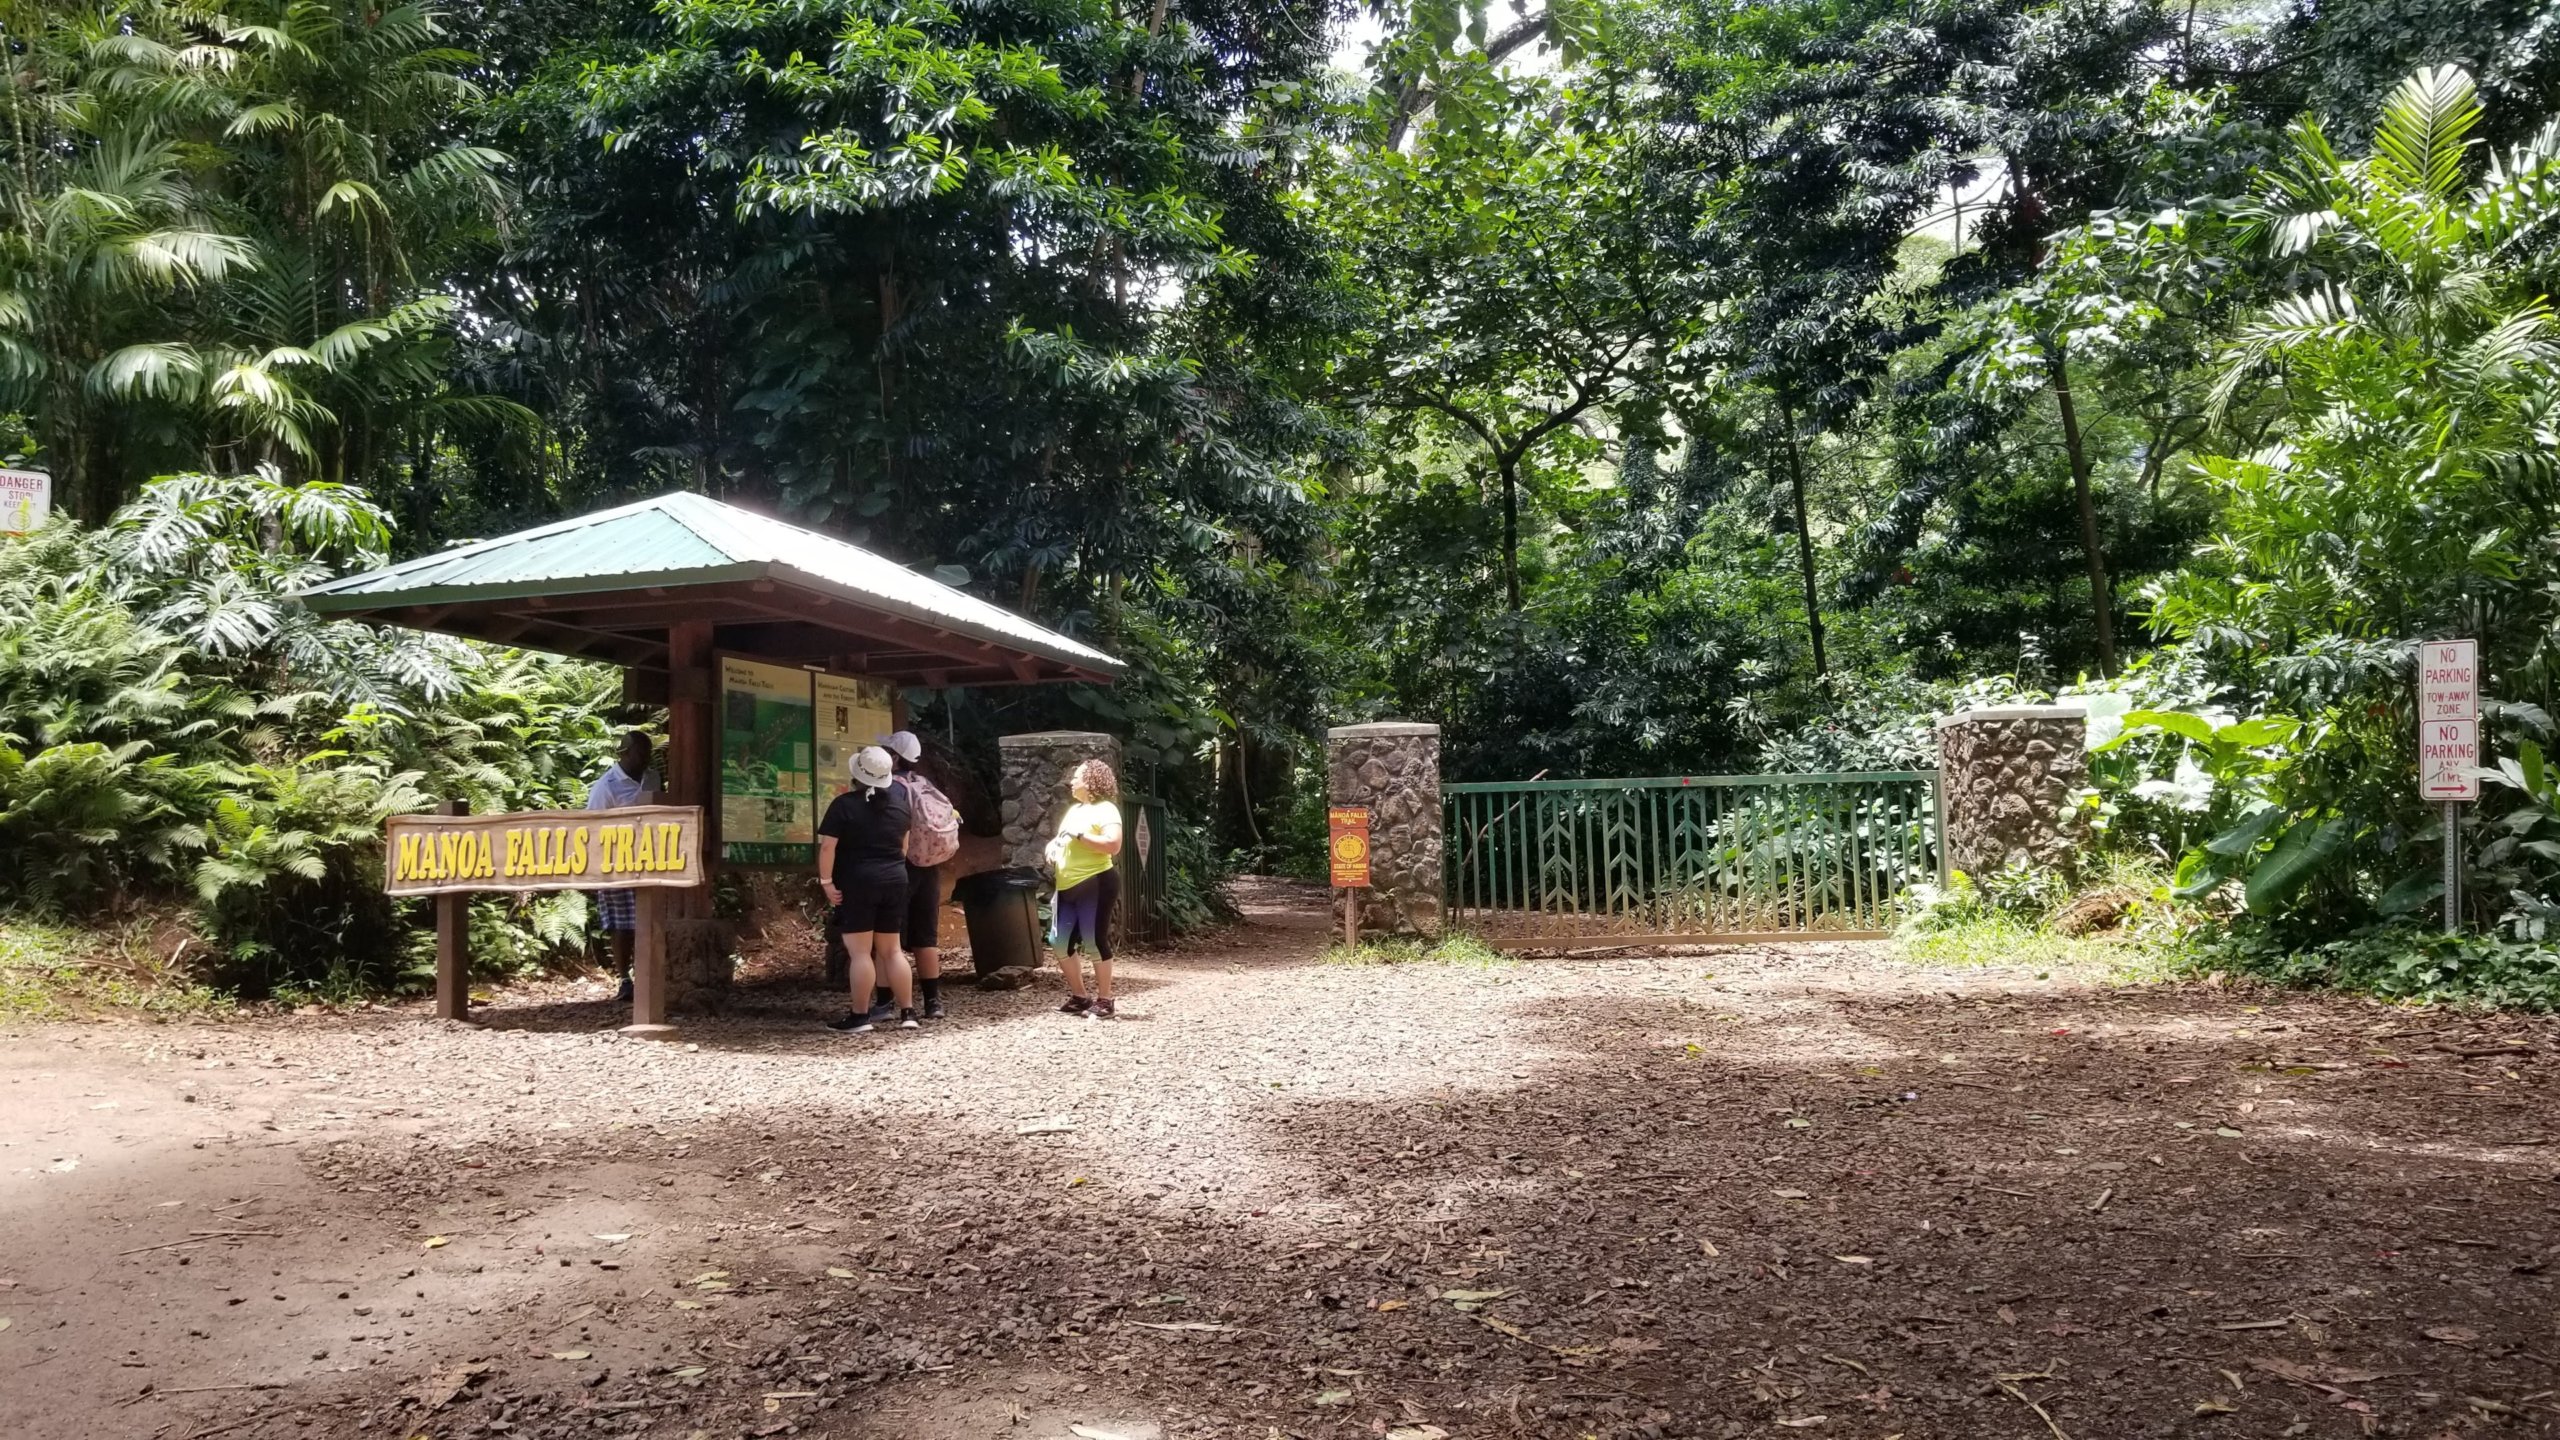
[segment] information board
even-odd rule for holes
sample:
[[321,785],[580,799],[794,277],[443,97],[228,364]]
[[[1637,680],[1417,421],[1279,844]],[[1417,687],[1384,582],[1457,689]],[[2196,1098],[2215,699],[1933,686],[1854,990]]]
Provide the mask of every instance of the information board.
[[893,691],[887,682],[824,674],[814,675],[815,696],[817,812],[822,816],[834,797],[850,789],[849,762],[861,748],[880,743],[894,730]]
[[741,865],[809,865],[815,863],[815,744],[812,679],[807,670],[722,656],[721,661],[720,835],[722,860]]
[[45,472],[0,468],[0,534],[24,535],[42,528],[49,518],[52,484],[51,476]]
[[2419,775],[2422,796],[2429,801],[2475,801],[2478,796],[2477,770],[2480,765],[2477,716],[2478,670],[2476,641],[2464,639],[2425,642],[2420,646],[2418,671]]

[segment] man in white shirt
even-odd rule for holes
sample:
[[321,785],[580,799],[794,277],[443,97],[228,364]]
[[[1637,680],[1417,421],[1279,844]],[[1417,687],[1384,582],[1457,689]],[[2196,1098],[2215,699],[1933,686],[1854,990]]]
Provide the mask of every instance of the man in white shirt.
[[[624,735],[616,762],[592,783],[586,808],[591,811],[654,803],[660,791],[659,776],[649,767],[654,744],[645,732],[633,730]],[[612,966],[621,977],[618,1000],[631,1001],[634,987],[631,974],[637,908],[635,892],[627,888],[594,892]]]

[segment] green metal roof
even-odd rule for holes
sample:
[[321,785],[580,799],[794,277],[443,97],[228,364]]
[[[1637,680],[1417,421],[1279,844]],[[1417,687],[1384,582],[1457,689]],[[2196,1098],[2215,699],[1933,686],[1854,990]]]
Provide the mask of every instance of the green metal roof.
[[[681,593],[688,587],[768,582],[997,648],[1103,675],[1119,672],[1121,663],[1103,652],[843,540],[701,496],[678,492],[468,545],[315,586],[298,597],[315,612],[405,621],[401,612],[506,609],[636,591]],[[840,606],[804,616],[845,628]]]

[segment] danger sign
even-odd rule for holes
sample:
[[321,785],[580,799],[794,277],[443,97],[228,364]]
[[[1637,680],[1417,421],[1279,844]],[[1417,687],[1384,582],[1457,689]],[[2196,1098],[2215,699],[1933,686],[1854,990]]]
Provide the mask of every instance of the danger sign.
[[2476,801],[2480,760],[2477,713],[2479,680],[2476,641],[2464,639],[2424,642],[2418,656],[2419,777],[2422,796],[2431,801]]

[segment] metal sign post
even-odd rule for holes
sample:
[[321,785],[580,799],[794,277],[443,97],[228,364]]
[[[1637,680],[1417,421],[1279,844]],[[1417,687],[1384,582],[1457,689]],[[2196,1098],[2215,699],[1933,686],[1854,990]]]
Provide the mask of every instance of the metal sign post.
[[1332,886],[1344,892],[1344,942],[1346,949],[1357,948],[1360,891],[1370,884],[1370,811],[1365,807],[1332,807],[1328,811],[1330,876]]
[[2459,930],[2461,871],[2460,835],[2463,804],[2477,799],[2480,758],[2477,711],[2478,669],[2476,641],[2462,639],[2424,642],[2420,647],[2418,667],[2419,779],[2422,798],[2442,803],[2444,842],[2444,930],[2449,935]]

